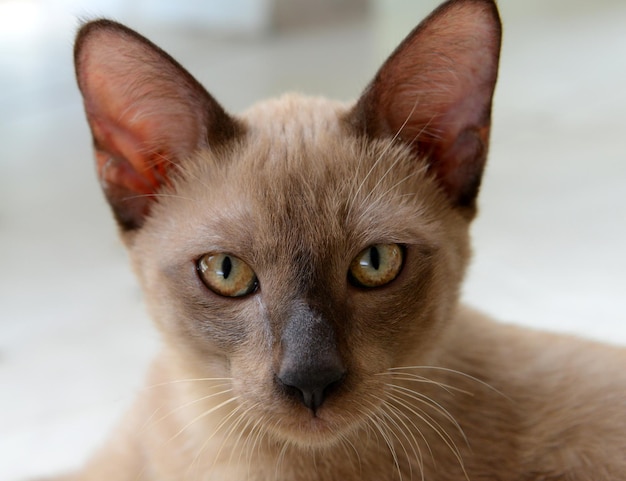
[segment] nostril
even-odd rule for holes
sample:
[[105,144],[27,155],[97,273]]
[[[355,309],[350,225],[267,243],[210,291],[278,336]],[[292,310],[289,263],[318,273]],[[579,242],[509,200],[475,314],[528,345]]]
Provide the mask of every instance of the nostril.
[[308,408],[314,412],[321,406],[330,392],[338,387],[345,376],[345,370],[342,368],[333,368],[329,369],[304,369],[300,370],[296,369],[281,371],[277,377],[279,382],[284,386],[286,392],[297,398]]
[[335,380],[329,383],[323,390],[322,395],[322,399],[319,405],[334,391],[339,387],[345,377],[346,373],[345,371],[342,371]]

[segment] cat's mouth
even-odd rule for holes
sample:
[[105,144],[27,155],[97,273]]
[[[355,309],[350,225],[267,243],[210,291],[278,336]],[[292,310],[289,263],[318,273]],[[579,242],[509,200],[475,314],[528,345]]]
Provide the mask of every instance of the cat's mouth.
[[362,424],[362,420],[346,414],[341,414],[334,412],[329,409],[321,409],[317,412],[294,412],[282,418],[281,421],[276,423],[276,433],[279,437],[295,444],[307,447],[318,446],[328,446],[336,444],[349,433],[355,430]]
[[370,398],[371,405],[357,401],[353,395],[356,393],[346,394],[340,387],[329,392],[321,405],[313,409],[306,405],[300,398],[287,395],[283,392],[275,401],[270,409],[270,415],[274,421],[274,430],[277,437],[294,444],[306,447],[330,447],[338,443],[352,433],[363,427],[371,416],[370,412],[374,407],[374,401]]

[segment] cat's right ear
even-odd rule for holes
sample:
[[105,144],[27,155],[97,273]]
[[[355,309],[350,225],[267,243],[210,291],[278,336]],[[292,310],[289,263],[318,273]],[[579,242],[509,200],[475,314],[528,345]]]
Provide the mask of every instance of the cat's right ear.
[[107,198],[122,229],[128,231],[142,226],[160,189],[170,181],[170,170],[199,149],[224,143],[238,135],[242,129],[188,72],[166,53],[146,39],[123,25],[107,20],[98,20],[85,24],[79,31],[75,44],[74,57],[78,85],[83,96],[86,115],[93,137],[98,175]]
[[350,114],[348,121],[359,133],[375,138],[389,138],[409,146],[416,156],[426,160],[430,170],[452,203],[469,213],[473,212],[488,148],[492,99],[497,76],[501,37],[501,25],[495,2],[491,0],[449,0],[437,9],[408,35],[382,66]]

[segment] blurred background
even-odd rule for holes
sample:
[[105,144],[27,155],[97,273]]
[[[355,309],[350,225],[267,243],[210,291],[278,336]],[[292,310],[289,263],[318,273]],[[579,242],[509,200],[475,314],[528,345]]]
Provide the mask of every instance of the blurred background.
[[[139,290],[131,274],[113,222],[95,177],[88,130],[73,77],[72,42],[79,20],[103,16],[115,18],[145,34],[184,64],[229,111],[238,112],[259,99],[291,90],[348,100],[357,97],[391,49],[439,2],[429,0],[43,0],[0,0],[0,480],[8,481],[76,467],[93,450],[142,384],[143,372],[160,343],[145,314]],[[500,78],[496,94],[490,159],[481,195],[481,213],[473,228],[476,253],[464,292],[464,299],[503,321],[571,333],[626,345],[626,3],[620,0],[501,0],[499,4],[505,27]]]

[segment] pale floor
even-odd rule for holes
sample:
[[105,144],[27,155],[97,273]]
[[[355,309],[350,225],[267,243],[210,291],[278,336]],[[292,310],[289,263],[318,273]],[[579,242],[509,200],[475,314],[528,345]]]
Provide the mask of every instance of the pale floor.
[[[72,76],[71,32],[68,28],[25,43],[0,34],[0,479],[8,481],[77,466],[98,443],[141,384],[142,375],[159,342],[143,310],[140,293],[128,267],[93,172],[88,133]],[[622,4],[581,15],[507,20],[505,2],[501,2],[506,28],[501,72],[495,104],[491,154],[481,198],[482,213],[474,226],[476,256],[463,294],[466,300],[504,321],[579,334],[626,345],[626,5]],[[380,62],[374,56],[376,36],[367,24],[352,25],[249,41],[210,40],[201,34],[149,32],[154,39],[181,60],[229,110],[238,111],[258,99],[290,89],[348,99],[359,94]]]

